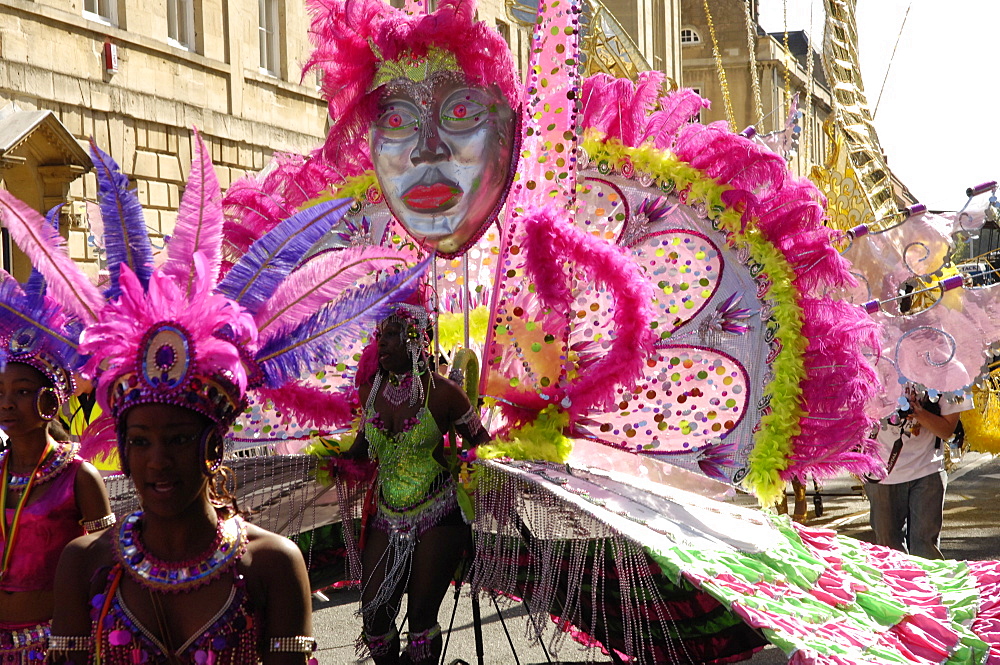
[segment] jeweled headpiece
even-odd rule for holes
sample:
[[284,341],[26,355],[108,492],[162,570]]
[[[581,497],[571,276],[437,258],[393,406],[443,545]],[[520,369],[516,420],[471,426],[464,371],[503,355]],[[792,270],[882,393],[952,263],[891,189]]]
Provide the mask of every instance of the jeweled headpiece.
[[406,303],[398,303],[392,307],[389,314],[379,322],[378,326],[380,330],[390,323],[397,324],[401,327],[401,337],[408,350],[412,348],[418,350],[426,347],[429,341],[428,334],[431,323],[430,317],[427,311],[423,306]]
[[[97,170],[109,283],[103,295],[65,254],[64,243],[58,233],[42,233],[44,220],[7,192],[0,192],[0,213],[14,238],[48,280],[63,306],[85,322],[79,351],[90,355],[82,373],[95,379],[97,399],[107,417],[119,423],[131,407],[149,403],[172,404],[204,414],[223,436],[245,405],[249,390],[270,396],[306,373],[319,370],[332,358],[335,338],[360,332],[363,326],[383,317],[393,301],[410,296],[427,263],[353,288],[324,284],[311,265],[322,261],[322,275],[337,274],[337,258],[357,264],[354,254],[317,254],[303,261],[310,248],[339,221],[349,203],[339,200],[323,202],[288,218],[250,247],[220,280],[223,217],[220,191],[208,152],[196,132],[190,177],[163,265],[154,270],[152,249],[136,195],[112,158],[92,145],[93,160]],[[325,423],[323,413],[311,413],[313,423]]]
[[[416,380],[410,380],[410,406],[416,406],[423,401],[425,394],[422,380],[416,378],[427,369],[427,349],[429,345],[431,320],[427,311],[423,306],[400,302],[392,307],[389,314],[378,323],[379,335],[390,323],[400,326],[400,338],[406,348],[411,361],[411,374]],[[370,399],[372,403],[384,378],[380,372],[375,378]],[[433,386],[433,374],[430,379]]]
[[67,315],[57,302],[45,294],[45,283],[40,274],[34,271],[28,282],[22,285],[4,271],[0,271],[0,372],[9,363],[14,362],[26,364],[41,372],[52,385],[56,397],[61,404],[77,389],[74,373],[83,364],[77,349],[82,325]]
[[369,91],[373,90],[393,81],[401,79],[414,82],[423,82],[437,72],[460,71],[460,66],[454,53],[438,48],[431,48],[422,56],[412,52],[406,53],[395,59],[384,59],[377,47],[372,41],[371,47],[379,62],[378,69],[369,87]]

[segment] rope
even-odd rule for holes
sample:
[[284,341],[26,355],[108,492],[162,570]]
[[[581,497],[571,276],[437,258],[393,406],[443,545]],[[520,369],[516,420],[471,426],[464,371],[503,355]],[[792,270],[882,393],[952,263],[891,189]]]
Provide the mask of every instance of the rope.
[[788,25],[788,0],[783,0],[783,16],[784,26],[783,39],[784,59],[785,63],[784,74],[784,89],[786,104],[787,105],[791,97],[791,87],[790,83],[791,73],[791,68],[793,59],[790,52]]
[[812,47],[812,37],[814,26],[814,6],[810,6],[810,14],[809,31],[807,35],[807,79],[808,83],[807,98],[803,111],[801,136],[800,141],[801,146],[799,153],[805,158],[807,167],[812,161],[809,142],[812,138],[812,124],[814,112],[814,99],[815,87],[814,70],[815,60]]
[[749,56],[749,71],[753,98],[755,126],[761,127],[764,119],[763,112],[763,107],[761,95],[761,86],[757,69],[756,52],[756,28],[751,11],[751,4],[752,0],[745,0],[744,5],[745,13],[745,20],[747,32],[747,41]]
[[912,3],[911,1],[908,6],[895,43],[892,54],[889,61],[876,104],[873,110],[872,115],[873,120],[877,113],[878,109],[892,65],[905,25]]
[[703,4],[712,42],[713,53],[715,60],[718,75],[721,86],[728,124],[731,131],[736,132],[737,130],[728,84],[716,35],[714,24],[708,3],[708,0],[703,0]]

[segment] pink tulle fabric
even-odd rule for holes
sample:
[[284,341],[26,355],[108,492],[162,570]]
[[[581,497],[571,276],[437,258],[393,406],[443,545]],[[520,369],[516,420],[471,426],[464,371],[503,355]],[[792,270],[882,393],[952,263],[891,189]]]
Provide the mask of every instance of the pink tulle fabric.
[[316,69],[323,71],[322,90],[328,104],[332,126],[323,149],[326,163],[338,165],[344,177],[360,174],[371,167],[367,144],[368,126],[373,116],[378,92],[370,89],[381,59],[394,60],[406,55],[424,56],[431,47],[454,53],[470,85],[486,87],[496,84],[514,109],[519,106],[519,85],[509,48],[498,32],[475,18],[475,0],[442,0],[434,13],[411,16],[379,0],[309,0],[308,5],[312,15],[311,38],[316,48],[304,67],[303,74]]

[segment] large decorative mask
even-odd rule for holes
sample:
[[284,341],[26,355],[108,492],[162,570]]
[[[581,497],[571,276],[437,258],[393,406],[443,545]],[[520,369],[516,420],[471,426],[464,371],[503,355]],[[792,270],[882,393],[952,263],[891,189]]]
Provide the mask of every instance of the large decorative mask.
[[391,212],[421,246],[446,257],[456,256],[464,252],[496,217],[512,179],[512,160],[515,150],[516,116],[498,87],[470,87],[462,73],[454,70],[436,71],[420,81],[404,75],[383,86],[376,118],[371,129],[370,143],[375,172]]

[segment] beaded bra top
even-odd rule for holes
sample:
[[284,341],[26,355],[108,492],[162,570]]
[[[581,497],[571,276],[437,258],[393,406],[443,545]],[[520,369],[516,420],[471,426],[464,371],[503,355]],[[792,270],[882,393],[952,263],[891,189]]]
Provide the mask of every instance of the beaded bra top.
[[[116,566],[111,569],[104,591],[93,598],[91,603],[94,626],[91,633],[97,634],[99,620],[102,629],[97,637],[103,665],[116,665],[180,663],[187,665],[244,665],[260,662],[261,622],[251,603],[243,575],[233,570],[233,586],[229,598],[223,608],[185,643],[176,648],[173,659],[168,655],[168,649],[148,628],[138,621],[123,601],[120,592],[112,590],[115,578],[119,573]],[[105,604],[109,604],[104,619],[99,619]]]
[[383,428],[376,412],[372,408],[366,409],[365,434],[378,464],[378,480],[384,502],[392,508],[402,509],[415,505],[427,497],[431,490],[432,484],[444,469],[434,457],[434,452],[441,441],[442,434],[429,408],[425,405],[401,432],[389,433]]
[[[126,516],[117,530],[114,548],[115,564],[111,568],[104,591],[92,599],[93,629],[103,662],[109,665],[176,663],[230,665],[257,663],[260,640],[260,623],[250,603],[244,578],[237,565],[246,550],[246,527],[240,516],[218,519],[216,537],[208,550],[190,561],[176,562],[160,560],[145,549],[142,542],[142,511]],[[142,587],[158,593],[182,593],[202,587],[227,574],[233,575],[233,585],[227,602],[209,622],[195,633],[171,655],[167,646],[129,611],[120,593],[119,582],[125,574]]]

